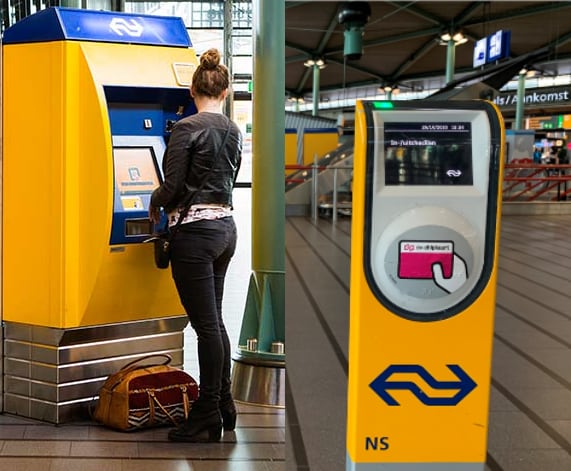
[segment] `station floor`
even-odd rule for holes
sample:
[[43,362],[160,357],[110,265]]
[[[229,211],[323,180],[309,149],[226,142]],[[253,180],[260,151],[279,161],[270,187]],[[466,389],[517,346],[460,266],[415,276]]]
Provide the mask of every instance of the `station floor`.
[[[506,216],[502,217],[497,298],[494,335],[491,399],[486,471],[570,471],[571,464],[571,216],[543,216]],[[349,277],[351,218],[342,218],[334,224],[328,218],[314,222],[309,218],[291,217],[286,220],[286,313],[287,363],[286,412],[287,419],[286,444],[287,471],[344,471],[346,449],[345,440],[347,375],[348,371]]]
[[[225,435],[221,444],[184,444],[167,442],[168,428],[127,434],[112,431],[88,421],[56,426],[8,415],[0,415],[0,470],[21,471],[108,471],[343,471],[345,467],[345,439],[349,294],[350,218],[342,218],[335,225],[328,219],[290,218],[286,219],[286,349],[287,361],[286,410],[240,404],[237,432]],[[566,471],[571,469],[571,216],[505,216],[502,221],[499,276],[494,342],[492,389],[486,471]],[[251,266],[250,189],[237,189],[235,193],[235,216],[239,232],[238,250],[228,273],[224,306],[226,322],[234,348],[237,343]],[[195,338],[190,328],[185,333],[185,369],[197,377]]]
[[[90,421],[75,422],[56,426],[10,415],[0,415],[0,470],[21,471],[241,471],[285,471],[285,409],[238,404],[239,415],[235,432],[225,433],[220,443],[206,444],[171,443],[167,440],[168,427],[139,432],[123,433],[110,430]],[[236,254],[230,266],[227,278],[224,306],[226,324],[234,349],[237,345],[251,270],[251,188],[237,188],[234,193],[235,219],[238,227],[239,241]],[[191,328],[186,328],[185,335],[184,367],[194,378],[198,378],[196,350],[196,338]]]

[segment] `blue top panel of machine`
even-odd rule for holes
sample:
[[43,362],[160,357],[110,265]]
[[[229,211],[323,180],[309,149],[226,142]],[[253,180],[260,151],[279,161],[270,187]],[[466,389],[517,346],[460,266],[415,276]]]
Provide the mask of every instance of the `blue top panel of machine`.
[[191,47],[192,45],[185,26],[181,18],[100,11],[52,7],[27,17],[5,30],[2,40],[3,44],[8,44],[70,40],[96,41],[105,42],[184,47]]

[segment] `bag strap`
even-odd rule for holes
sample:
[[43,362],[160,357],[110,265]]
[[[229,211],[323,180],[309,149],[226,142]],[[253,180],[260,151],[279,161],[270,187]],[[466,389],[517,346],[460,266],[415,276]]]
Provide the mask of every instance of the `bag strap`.
[[[177,222],[170,231],[169,241],[171,241],[175,233],[177,232],[182,221],[187,215],[190,208],[195,197],[202,191],[211,175],[213,173],[214,163],[204,178],[196,192],[192,193],[191,194],[182,212],[180,212],[179,217]],[[226,144],[228,137],[230,133],[231,121],[228,117],[228,126],[225,133],[221,144],[213,159],[215,163],[218,159],[218,158]],[[168,219],[166,225],[168,226]]]
[[161,363],[156,363],[149,365],[144,366],[154,366],[167,365],[172,362],[172,357],[167,354],[158,353],[156,354],[151,354],[141,357],[130,362],[123,366],[119,371],[130,370],[136,369],[136,365],[139,363],[149,359],[149,358],[160,357],[166,360]]
[[[131,372],[137,369],[141,369],[149,367],[160,366],[164,366],[169,364],[173,359],[167,354],[151,354],[134,360],[128,363],[111,376],[109,378],[113,378],[116,380],[114,382],[108,389],[112,391],[118,386],[126,375]],[[148,359],[154,357],[161,357],[165,358],[165,362],[143,365],[138,364]]]
[[[138,358],[130,362],[125,365],[113,375],[109,376],[110,379],[113,376],[117,377],[115,383],[108,389],[113,391],[121,381],[126,374],[140,367],[137,364],[154,357],[161,357],[166,360],[161,363],[157,363],[149,365],[145,365],[142,367],[155,366],[163,366],[167,365],[172,362],[172,357],[167,354],[151,354]],[[93,419],[93,405],[97,397],[98,396],[93,396],[88,407],[89,416]]]
[[[149,398],[149,408],[151,412],[151,420],[153,423],[155,419],[155,415],[153,411],[153,405],[155,402],[158,406],[169,419],[175,427],[179,425],[171,414],[161,403],[155,395],[154,391],[147,389],[146,391]],[[185,412],[185,420],[188,416],[186,405],[186,402],[188,399],[186,395],[186,391],[181,388],[181,392],[183,396],[183,401]]]

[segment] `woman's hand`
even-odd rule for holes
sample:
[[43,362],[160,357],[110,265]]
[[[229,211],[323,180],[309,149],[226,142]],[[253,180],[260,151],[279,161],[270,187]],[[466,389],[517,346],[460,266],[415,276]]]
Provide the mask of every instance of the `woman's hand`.
[[149,208],[149,218],[153,224],[157,225],[160,221],[160,208],[150,205]]

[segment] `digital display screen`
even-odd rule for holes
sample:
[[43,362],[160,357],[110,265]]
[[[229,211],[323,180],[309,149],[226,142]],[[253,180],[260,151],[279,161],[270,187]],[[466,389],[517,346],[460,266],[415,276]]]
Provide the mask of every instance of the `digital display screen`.
[[120,195],[133,195],[150,194],[160,183],[153,151],[151,147],[118,147],[113,149],[114,157],[114,167],[116,184]]
[[416,122],[406,123],[384,122],[385,185],[473,185],[472,150],[472,135],[470,122]]

